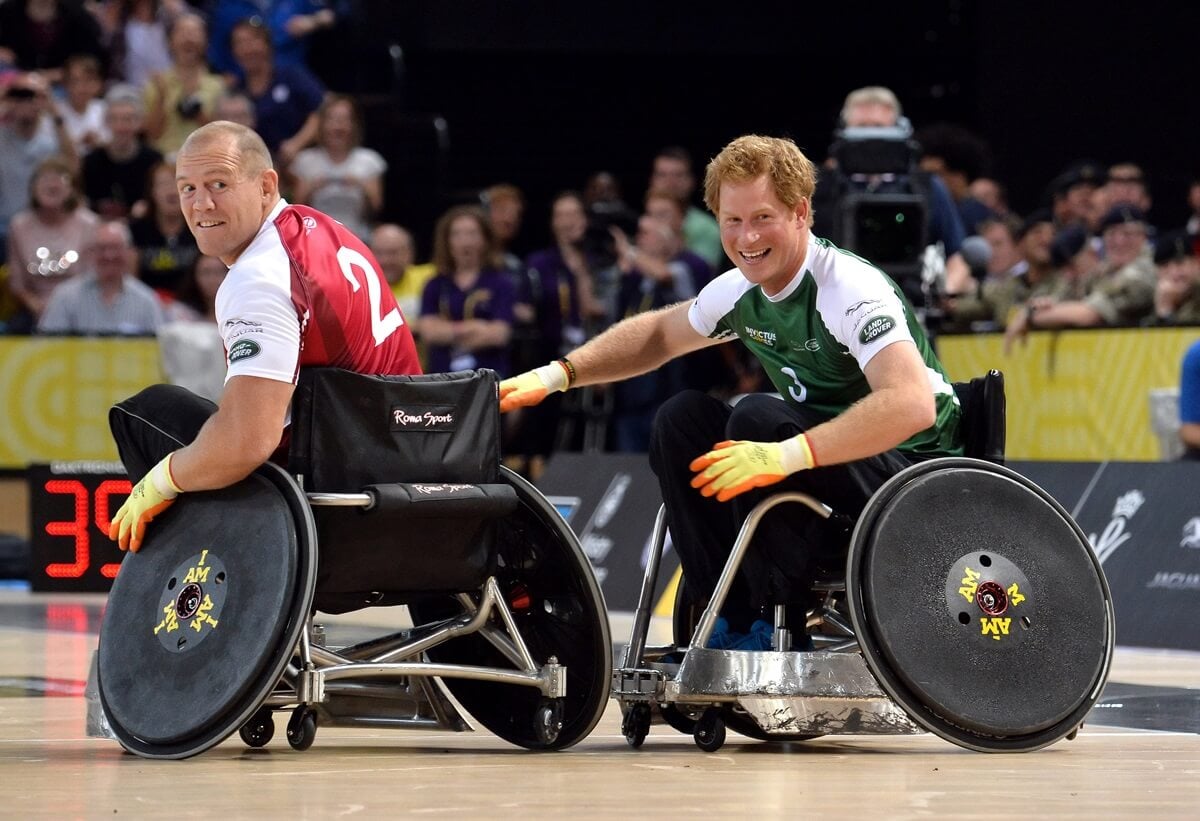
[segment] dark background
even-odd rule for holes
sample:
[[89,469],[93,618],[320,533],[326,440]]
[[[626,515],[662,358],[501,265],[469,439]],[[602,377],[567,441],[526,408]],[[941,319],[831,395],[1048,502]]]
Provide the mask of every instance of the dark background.
[[[1196,139],[1200,68],[1196,45],[1200,14],[1188,4],[978,3],[955,0],[908,4],[767,2],[692,3],[613,0],[600,4],[545,0],[485,3],[359,0],[353,26],[315,55],[337,86],[368,94],[368,141],[390,160],[387,214],[417,228],[422,257],[428,254],[428,229],[442,207],[494,182],[510,181],[524,189],[531,202],[518,251],[545,243],[549,197],[562,188],[581,187],[589,174],[607,168],[623,182],[627,201],[640,203],[653,153],[666,144],[681,144],[694,152],[699,168],[731,138],[750,131],[790,136],[815,159],[822,159],[845,92],[866,84],[886,84],[897,93],[915,127],[950,120],[970,127],[986,139],[993,151],[993,174],[1009,186],[1012,206],[1024,213],[1041,204],[1047,181],[1074,160],[1135,161],[1146,169],[1154,197],[1153,222],[1168,229],[1184,222],[1186,185],[1200,170]],[[440,152],[429,115],[441,115],[445,128]],[[385,44],[398,44],[402,60],[388,60]]]

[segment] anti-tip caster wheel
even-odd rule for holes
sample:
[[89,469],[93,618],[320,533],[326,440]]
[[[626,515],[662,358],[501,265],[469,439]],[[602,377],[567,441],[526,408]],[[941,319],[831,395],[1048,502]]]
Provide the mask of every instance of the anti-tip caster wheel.
[[641,747],[649,732],[651,721],[651,714],[650,705],[642,702],[631,705],[622,722],[622,734],[630,747],[636,749]]
[[536,711],[534,717],[534,730],[539,742],[543,745],[548,746],[553,745],[557,739],[563,725],[563,706],[562,699],[543,699]]
[[697,746],[706,752],[714,752],[722,747],[726,739],[726,728],[718,707],[708,707],[697,722],[693,737]]
[[265,746],[273,737],[275,730],[272,710],[265,706],[260,708],[253,715],[239,730],[240,737],[245,744],[252,748],[260,748]]
[[315,712],[306,706],[301,705],[294,710],[291,718],[288,723],[286,734],[288,742],[292,748],[298,751],[304,751],[311,747],[315,739],[317,724]]

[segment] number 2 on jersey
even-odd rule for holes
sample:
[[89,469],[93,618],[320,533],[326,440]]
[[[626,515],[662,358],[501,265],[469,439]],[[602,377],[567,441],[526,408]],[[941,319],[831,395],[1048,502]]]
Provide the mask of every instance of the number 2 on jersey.
[[381,292],[380,275],[366,258],[359,252],[344,246],[337,251],[337,259],[343,275],[352,284],[354,292],[359,292],[360,284],[353,270],[355,267],[361,271],[366,284],[370,308],[372,332],[376,346],[380,345],[397,329],[404,323],[398,308],[394,308],[385,315],[381,315]]

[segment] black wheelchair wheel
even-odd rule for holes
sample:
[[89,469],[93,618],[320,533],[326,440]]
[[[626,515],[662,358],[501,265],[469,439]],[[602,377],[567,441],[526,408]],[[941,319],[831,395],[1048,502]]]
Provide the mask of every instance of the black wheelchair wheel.
[[[515,488],[519,501],[517,511],[496,524],[496,578],[535,663],[543,664],[553,655],[567,670],[566,695],[562,702],[562,727],[552,741],[537,729],[542,696],[537,688],[449,677],[443,679],[451,692],[475,719],[497,736],[527,749],[564,749],[580,741],[596,726],[607,704],[612,666],[612,652],[607,613],[600,588],[579,542],[560,515],[532,484],[508,469],[502,468],[503,479]],[[511,667],[511,663],[482,636],[469,634],[428,650],[430,660],[440,663]],[[424,623],[461,613],[461,606],[451,599],[441,598],[410,603],[414,621]]]
[[1113,608],[1103,571],[1085,536],[1067,512],[1046,492],[1012,470],[976,459],[952,458],[921,462],[892,477],[870,500],[856,526],[847,563],[847,593],[852,619],[864,657],[885,691],[920,725],[955,744],[978,751],[1013,752],[1040,749],[1074,732],[1098,698],[1110,665],[1114,636]]
[[127,750],[145,758],[182,759],[214,747],[248,722],[271,692],[293,654],[308,615],[315,585],[316,537],[311,513],[302,492],[283,470],[268,463],[240,483],[218,491],[186,493],[147,529],[147,538],[140,553],[126,555],[108,598],[100,633],[97,675],[100,701],[113,733]]

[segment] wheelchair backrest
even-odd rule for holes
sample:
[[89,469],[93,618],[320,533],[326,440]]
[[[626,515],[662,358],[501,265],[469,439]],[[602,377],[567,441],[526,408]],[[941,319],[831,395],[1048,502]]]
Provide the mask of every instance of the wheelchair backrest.
[[302,368],[293,401],[289,466],[292,473],[304,477],[306,490],[328,492],[357,492],[366,485],[393,482],[452,482],[470,484],[495,483],[499,478],[500,430],[497,374],[489,369],[410,376],[365,375],[334,368]]
[[954,383],[953,387],[962,407],[961,429],[963,436],[965,456],[982,459],[1003,465],[1005,458],[1006,434],[1006,404],[1003,374],[993,368],[984,375],[963,383]]

